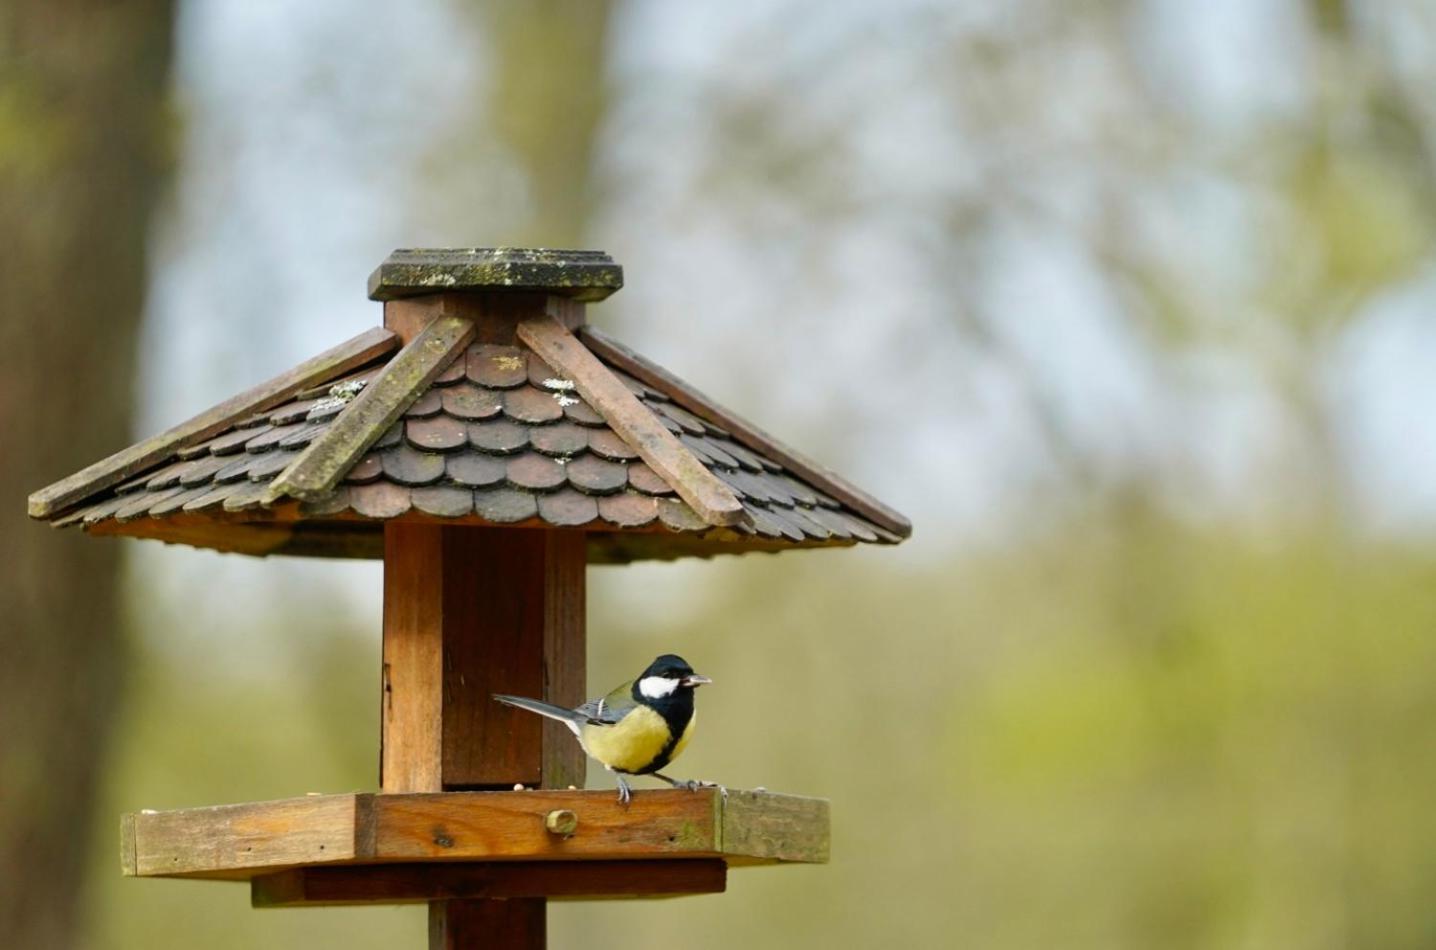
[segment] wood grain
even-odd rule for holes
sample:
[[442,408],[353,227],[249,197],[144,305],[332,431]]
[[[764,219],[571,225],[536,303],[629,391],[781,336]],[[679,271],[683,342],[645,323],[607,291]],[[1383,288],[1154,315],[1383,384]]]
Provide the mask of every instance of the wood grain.
[[255,412],[277,406],[302,389],[333,378],[383,355],[398,347],[398,338],[389,329],[373,328],[160,434],[129,447],[31,495],[29,499],[29,515],[34,518],[46,518],[93,494],[118,483],[167,457],[183,445],[209,438]]
[[573,707],[584,701],[585,539],[582,533],[392,522],[386,525],[384,668],[381,787],[386,793],[531,786],[563,787],[583,782],[585,762],[581,749],[565,727],[492,701],[495,691],[530,696]]
[[456,900],[431,902],[429,906],[429,950],[479,950],[483,948],[501,948],[505,950],[542,950],[546,945],[545,900],[528,898],[509,900]]
[[589,326],[583,326],[578,332],[584,344],[604,360],[622,369],[646,384],[660,390],[677,404],[727,429],[735,439],[749,448],[771,457],[792,472],[883,528],[903,538],[910,536],[912,529],[910,520],[832,471],[784,444],[755,425],[723,407],[690,385],[616,340]]
[[473,322],[457,317],[439,317],[417,334],[353,399],[322,434],[296,455],[295,461],[271,483],[263,501],[269,505],[287,496],[309,501],[318,500],[333,489],[350,469],[464,348],[474,336]]
[[[732,865],[827,861],[829,820],[826,801],[777,794],[730,791],[726,804],[716,790],[637,790],[629,807],[619,805],[612,791],[453,792],[424,794],[345,794],[125,816],[132,827],[133,857],[126,872],[141,876],[243,879],[290,868],[356,864],[503,861],[592,861],[721,857]],[[565,808],[578,820],[572,836],[554,835],[544,826],[547,814]]]
[[251,902],[254,907],[319,906],[404,903],[456,899],[505,899],[535,897],[567,899],[624,898],[723,892],[726,887],[726,863],[717,859],[559,862],[514,861],[477,863],[356,865],[300,868],[252,877]]
[[232,878],[250,877],[258,869],[299,865],[351,861],[361,856],[355,845],[356,814],[362,800],[358,795],[335,795],[175,811],[133,814],[125,817],[133,829],[134,856],[130,873],[136,876],[190,876]]
[[443,601],[442,597],[443,529],[427,525],[392,522],[384,525],[385,544],[382,667],[380,788],[385,792],[436,792],[442,790]]
[[639,452],[640,457],[674,487],[677,493],[710,525],[725,526],[741,523],[747,515],[733,492],[692,455],[635,395],[569,331],[550,316],[522,321],[516,331],[520,339],[575,384],[576,391],[604,417],[610,427]]

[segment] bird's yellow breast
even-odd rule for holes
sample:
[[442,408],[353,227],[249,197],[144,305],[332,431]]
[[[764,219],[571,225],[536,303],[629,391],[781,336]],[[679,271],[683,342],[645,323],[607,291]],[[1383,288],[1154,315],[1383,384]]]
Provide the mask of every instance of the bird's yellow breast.
[[[667,723],[661,715],[646,706],[638,706],[615,725],[586,725],[582,727],[581,743],[588,754],[610,768],[621,772],[640,773],[653,766],[655,760],[670,743],[671,733]],[[691,718],[667,758],[667,762],[676,758],[686,746],[693,732],[694,719]]]

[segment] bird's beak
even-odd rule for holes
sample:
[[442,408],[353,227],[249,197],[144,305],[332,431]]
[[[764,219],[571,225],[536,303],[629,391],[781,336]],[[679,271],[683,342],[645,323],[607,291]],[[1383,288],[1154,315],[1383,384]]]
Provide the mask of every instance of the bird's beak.
[[685,677],[680,681],[680,685],[686,687],[694,687],[706,684],[711,684],[712,680],[709,677],[697,674],[692,674]]

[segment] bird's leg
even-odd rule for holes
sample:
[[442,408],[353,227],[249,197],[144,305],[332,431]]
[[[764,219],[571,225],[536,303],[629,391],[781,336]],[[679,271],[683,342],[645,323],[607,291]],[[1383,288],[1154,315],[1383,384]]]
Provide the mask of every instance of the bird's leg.
[[713,782],[698,780],[678,780],[654,771],[653,776],[666,782],[676,788],[684,788],[690,791],[695,792],[703,788],[716,788],[726,801],[728,792],[725,786]]
[[631,799],[631,788],[624,778],[621,774],[615,773],[618,791],[618,801],[620,805],[628,805]]

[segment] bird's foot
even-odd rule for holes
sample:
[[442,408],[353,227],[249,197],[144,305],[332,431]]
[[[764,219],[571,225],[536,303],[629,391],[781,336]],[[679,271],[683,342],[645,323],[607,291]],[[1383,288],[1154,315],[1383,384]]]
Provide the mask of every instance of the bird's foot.
[[619,805],[628,806],[631,800],[631,788],[622,776],[616,776],[618,793],[618,801]]
[[691,792],[696,792],[705,788],[713,788],[718,790],[725,801],[728,797],[728,791],[725,786],[713,782],[701,780],[678,780],[659,773],[653,773],[655,777],[667,782],[675,788],[683,788]]

